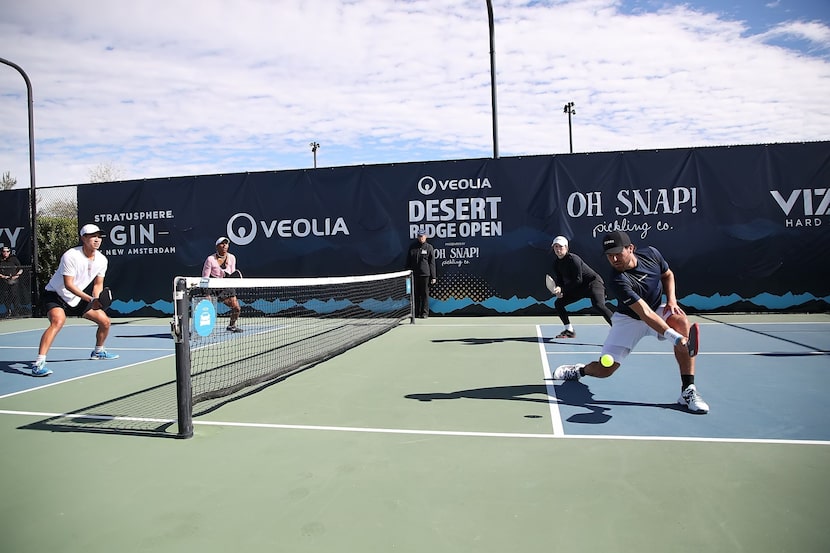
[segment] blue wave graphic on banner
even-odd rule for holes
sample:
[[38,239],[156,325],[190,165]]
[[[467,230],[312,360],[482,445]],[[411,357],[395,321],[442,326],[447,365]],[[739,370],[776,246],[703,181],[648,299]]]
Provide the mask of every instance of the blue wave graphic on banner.
[[[353,308],[357,308],[374,313],[386,313],[398,311],[409,305],[408,299],[390,299],[383,300],[370,299],[355,303],[349,300],[322,300],[314,299],[301,303],[291,300],[258,300],[249,303],[241,302],[242,308],[246,307],[263,313],[274,314],[299,308],[322,315],[335,313]],[[115,300],[110,307],[110,311],[125,315],[136,314],[147,307],[164,314],[173,314],[173,301],[167,302],[160,300],[150,304],[134,300],[127,301]],[[218,313],[226,313],[229,309],[221,303],[217,306]]]
[[[693,294],[678,300],[681,305],[701,312],[718,310],[743,302],[773,310],[783,310],[801,306],[814,302],[830,303],[830,296],[820,297],[809,294],[794,294],[789,292],[781,296],[765,293],[749,298],[743,298],[737,294],[725,295],[715,294],[709,297]],[[358,304],[345,300],[311,300],[301,304],[294,301],[277,300],[273,301],[261,300],[243,305],[262,312],[275,313],[292,309],[301,308],[323,315],[332,313],[352,307],[358,307],[370,312],[383,313],[399,310],[407,304],[406,300],[367,300]],[[552,310],[554,306],[554,298],[542,301],[532,297],[520,298],[514,296],[508,299],[496,297],[490,297],[480,302],[467,298],[444,300],[430,299],[430,310],[436,314],[449,315],[462,312],[473,306],[479,306],[495,313],[504,314],[516,313],[536,305],[544,305]],[[134,300],[127,301],[115,300],[109,310],[125,316],[136,314],[147,307],[163,314],[173,315],[173,302],[160,300],[149,304]],[[580,311],[591,307],[590,301],[583,299],[569,305],[569,311]]]
[[[701,312],[719,310],[743,302],[774,310],[788,309],[804,305],[814,301],[819,302],[830,302],[830,296],[818,297],[811,294],[803,294],[795,295],[790,293],[780,296],[764,293],[751,298],[743,298],[735,294],[724,296],[717,294],[710,297],[705,297],[697,295],[690,295],[679,300],[680,304]],[[430,308],[433,312],[444,315],[449,315],[463,310],[472,306],[479,306],[501,314],[515,313],[534,305],[544,305],[553,309],[554,300],[540,301],[533,298],[525,298],[521,299],[514,296],[509,299],[491,297],[481,302],[474,302],[468,298],[444,300],[430,299]],[[578,311],[592,308],[589,300],[581,300],[569,305],[569,311]]]

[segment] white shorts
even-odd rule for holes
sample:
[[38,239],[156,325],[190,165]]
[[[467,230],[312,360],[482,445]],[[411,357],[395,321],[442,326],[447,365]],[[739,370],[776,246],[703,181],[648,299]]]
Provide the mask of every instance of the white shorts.
[[[642,338],[649,336],[662,340],[667,340],[650,327],[643,321],[615,312],[611,318],[612,325],[602,347],[602,355],[611,354],[616,362],[620,362],[627,357]],[[666,321],[671,314],[671,310],[664,312],[665,303],[654,311]]]

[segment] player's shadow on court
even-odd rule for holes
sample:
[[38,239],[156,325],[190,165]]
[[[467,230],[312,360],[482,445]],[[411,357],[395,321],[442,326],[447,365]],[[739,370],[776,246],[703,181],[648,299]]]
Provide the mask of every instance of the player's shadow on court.
[[[0,364],[0,372],[31,377],[32,360],[17,360]],[[89,357],[81,357],[79,358],[50,359],[50,362],[63,362],[84,361],[88,361]]]
[[[585,409],[586,412],[572,415],[566,420],[573,423],[584,424],[603,424],[612,419],[612,408],[635,407],[656,408],[686,412],[685,408],[676,403],[656,403],[610,400],[596,400],[589,387],[578,381],[569,381],[555,386],[557,399],[561,405]],[[424,402],[428,402],[440,400],[467,399],[522,401],[538,403],[556,403],[548,396],[546,385],[532,385],[501,386],[471,389],[448,392],[409,394],[404,397]]]
[[523,401],[539,403],[549,403],[545,385],[517,385],[515,386],[502,386],[470,389],[444,393],[440,392],[415,394],[409,394],[404,397],[424,402],[429,402],[438,400],[467,399],[506,400]]
[[[433,339],[432,343],[459,343],[469,345],[484,345],[498,343],[516,342],[531,343],[535,344],[540,342],[539,337],[519,337],[487,338],[473,337],[453,339]],[[552,339],[544,339],[543,342],[549,344],[585,346],[601,347],[602,344],[578,342],[572,339],[559,341]]]
[[481,345],[497,343],[514,342],[522,342],[535,343],[539,340],[535,337],[517,337],[495,338],[488,338],[468,337],[470,338],[446,339],[433,339],[432,343],[460,343],[468,345]]
[[4,364],[0,364],[0,371],[11,374],[20,375],[26,375],[31,376],[30,372],[31,362],[28,363],[20,361],[12,361]]
[[596,400],[588,385],[580,381],[567,381],[555,386],[556,395],[561,405],[583,408],[589,412],[574,414],[567,418],[567,422],[586,424],[599,424],[607,422],[612,418],[610,411],[615,407],[639,407],[654,408],[686,412],[686,408],[676,403],[658,403],[615,400]]

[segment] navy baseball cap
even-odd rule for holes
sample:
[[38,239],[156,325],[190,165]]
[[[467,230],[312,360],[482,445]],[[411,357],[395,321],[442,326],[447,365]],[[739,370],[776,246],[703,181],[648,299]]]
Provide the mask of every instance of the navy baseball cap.
[[627,233],[622,231],[613,231],[613,232],[606,234],[602,241],[604,254],[615,254],[619,253],[624,249],[632,244],[632,243]]

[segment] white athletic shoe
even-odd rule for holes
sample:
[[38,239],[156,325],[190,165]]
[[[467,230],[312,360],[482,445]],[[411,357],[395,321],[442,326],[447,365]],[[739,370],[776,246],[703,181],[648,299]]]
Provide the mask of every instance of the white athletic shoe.
[[586,365],[583,364],[574,364],[570,365],[561,365],[554,370],[552,377],[555,380],[578,380],[580,377],[580,369]]
[[686,406],[689,411],[700,413],[708,413],[710,408],[697,391],[696,386],[693,384],[684,389],[678,401],[678,403]]

